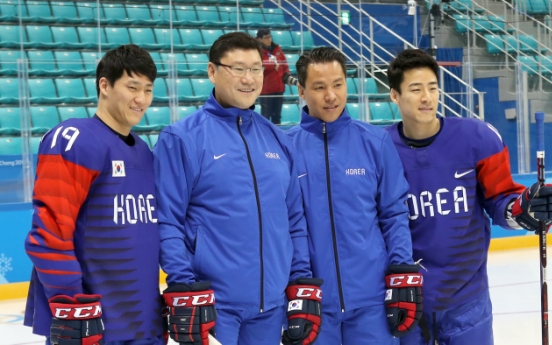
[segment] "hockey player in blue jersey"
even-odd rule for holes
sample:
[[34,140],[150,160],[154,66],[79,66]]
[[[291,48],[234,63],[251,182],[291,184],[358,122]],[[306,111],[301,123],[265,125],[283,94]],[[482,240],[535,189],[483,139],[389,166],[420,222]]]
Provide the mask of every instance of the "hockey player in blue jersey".
[[96,73],[98,105],[95,117],[84,119],[69,119],[50,130],[41,141],[32,203],[34,210],[31,229],[25,241],[26,251],[33,264],[33,268],[24,321],[25,325],[33,327],[33,332],[47,337],[46,344],[164,345],[159,284],[159,239],[152,154],[147,144],[131,131],[131,127],[139,123],[152,101],[152,91],[157,69],[149,53],[135,45],[125,45],[106,53],[99,63]]
[[424,274],[424,316],[420,322],[420,327],[402,339],[400,344],[417,345],[437,343],[447,345],[493,345],[492,322],[492,309],[489,293],[487,273],[487,253],[490,241],[490,216],[494,223],[508,229],[521,229],[536,230],[539,220],[550,222],[552,207],[552,185],[539,188],[536,184],[527,189],[513,181],[510,171],[508,150],[496,129],[481,120],[452,117],[436,117],[439,97],[438,80],[438,66],[435,60],[423,50],[403,50],[390,64],[388,70],[391,100],[399,106],[402,122],[386,128],[392,137],[402,162],[410,188],[408,199],[414,260],[423,259],[422,264],[427,270]]
[[[254,104],[263,86],[262,50],[258,41],[245,33],[236,32],[220,36],[212,46],[209,53],[208,74],[214,88],[205,105],[184,119],[163,129],[154,150],[154,163],[159,201],[158,205],[161,239],[161,266],[166,273],[168,287],[163,294],[170,311],[170,337],[179,343],[208,344],[208,334],[213,332],[216,322],[216,337],[223,345],[278,345],[282,336],[282,323],[287,315],[290,327],[284,334],[282,343],[310,345],[316,337],[320,321],[321,280],[312,278],[309,258],[306,227],[296,166],[291,154],[291,143],[284,133],[254,110]],[[286,314],[286,294],[289,302]]]
[[299,82],[299,96],[307,103],[302,111],[301,124],[288,131],[302,164],[298,172],[305,205],[313,274],[324,279],[324,290],[322,326],[316,345],[398,344],[398,337],[407,334],[416,324],[422,309],[421,290],[423,282],[418,266],[413,262],[406,201],[408,186],[396,151],[388,133],[372,125],[351,119],[345,108],[347,97],[345,56],[335,48],[317,48],[300,56],[296,64]]

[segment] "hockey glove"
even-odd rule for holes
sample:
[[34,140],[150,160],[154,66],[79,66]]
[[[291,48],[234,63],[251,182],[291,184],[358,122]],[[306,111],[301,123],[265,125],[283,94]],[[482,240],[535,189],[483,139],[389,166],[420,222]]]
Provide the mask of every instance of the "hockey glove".
[[421,288],[423,284],[423,278],[419,272],[419,266],[415,264],[411,265],[403,264],[405,265],[389,265],[385,280],[387,289],[385,297],[387,320],[393,336],[398,337],[404,336],[408,333],[417,325],[422,313],[423,305]]
[[294,77],[288,72],[286,72],[283,76],[282,80],[284,84],[292,86],[297,86],[298,84],[298,79]]
[[209,333],[215,336],[215,322],[217,315],[215,307],[215,302],[214,291],[209,289],[211,282],[197,282],[190,285],[181,283],[173,285],[164,290],[163,295],[165,301],[169,309],[169,333],[171,338],[175,341],[180,344],[208,345],[209,341],[208,337]]
[[540,186],[537,182],[524,191],[515,201],[512,207],[512,216],[521,227],[531,231],[536,231],[540,229],[540,225],[539,221],[544,221],[548,229],[552,221],[552,185],[548,185]]
[[321,322],[321,304],[322,292],[320,288],[323,282],[323,279],[313,278],[301,278],[289,284],[286,289],[286,293],[288,300],[287,316],[288,322],[288,329],[283,332],[282,339],[283,345],[289,345],[293,344],[308,345],[313,343],[318,335]]
[[50,343],[53,345],[103,345],[103,324],[101,320],[102,311],[100,301],[101,295],[92,295],[78,294],[73,297],[62,295],[58,295],[49,299],[49,304],[53,317],[50,332]]

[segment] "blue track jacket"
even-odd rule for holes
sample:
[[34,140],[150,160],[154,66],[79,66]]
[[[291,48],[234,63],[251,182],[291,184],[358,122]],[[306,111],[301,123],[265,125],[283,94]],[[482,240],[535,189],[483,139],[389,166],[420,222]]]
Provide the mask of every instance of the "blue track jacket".
[[389,264],[412,264],[412,249],[406,200],[408,189],[400,159],[388,133],[374,126],[351,119],[346,110],[335,122],[326,123],[308,115],[308,107],[303,107],[301,123],[287,132],[291,137],[298,156],[307,165],[304,171],[299,170],[299,179],[303,193],[305,212],[307,219],[313,275],[324,279],[323,311],[331,313],[384,303],[385,283],[385,272]]
[[204,106],[186,118],[163,129],[154,150],[154,165],[158,195],[158,210],[161,239],[161,267],[168,274],[167,283],[191,283],[197,281],[211,281],[218,307],[270,309],[285,304],[284,291],[289,281],[302,277],[311,277],[306,226],[297,171],[291,156],[291,143],[284,133],[252,109],[223,108],[214,97],[213,91]]

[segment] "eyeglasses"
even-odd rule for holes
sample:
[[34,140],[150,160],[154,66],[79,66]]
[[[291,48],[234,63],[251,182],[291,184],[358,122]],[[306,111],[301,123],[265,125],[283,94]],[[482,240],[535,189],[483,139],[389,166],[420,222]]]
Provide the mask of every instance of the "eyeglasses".
[[214,63],[215,65],[224,67],[228,68],[231,72],[232,75],[236,77],[241,77],[245,76],[247,71],[250,71],[251,75],[251,76],[256,77],[261,76],[264,70],[264,67],[254,67],[250,68],[236,67],[227,65],[220,63]]

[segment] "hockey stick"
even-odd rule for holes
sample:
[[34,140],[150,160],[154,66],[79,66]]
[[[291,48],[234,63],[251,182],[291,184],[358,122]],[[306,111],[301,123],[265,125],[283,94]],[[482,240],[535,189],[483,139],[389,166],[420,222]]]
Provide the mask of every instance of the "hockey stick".
[[[548,294],[546,278],[547,255],[546,234],[547,227],[545,221],[540,221],[540,228],[538,232],[539,238],[540,270],[541,296],[541,311],[542,333],[542,345],[549,345],[548,334],[548,302],[547,298]],[[535,115],[537,134],[537,150],[536,154],[537,158],[537,171],[538,181],[541,186],[545,184],[545,166],[544,162],[545,158],[544,139],[544,112],[536,112]]]

